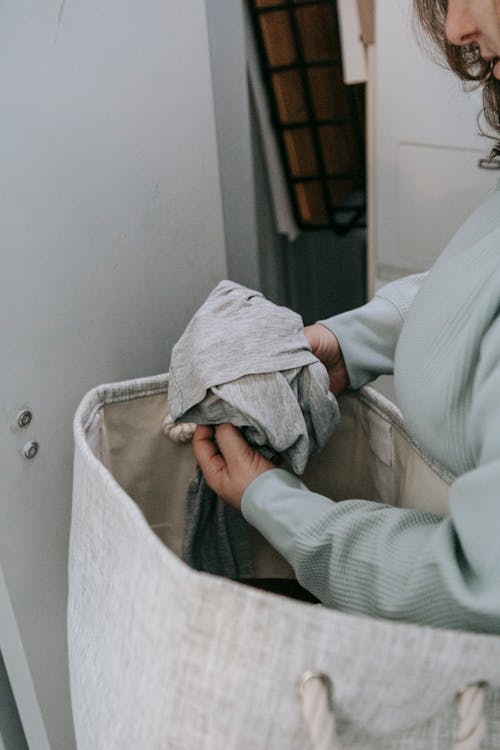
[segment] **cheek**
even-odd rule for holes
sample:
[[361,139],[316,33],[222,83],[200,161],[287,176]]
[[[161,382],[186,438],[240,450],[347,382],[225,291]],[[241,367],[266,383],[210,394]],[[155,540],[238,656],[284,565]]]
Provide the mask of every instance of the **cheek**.
[[470,14],[483,40],[482,48],[484,47],[487,54],[500,56],[500,0],[469,0],[468,5]]

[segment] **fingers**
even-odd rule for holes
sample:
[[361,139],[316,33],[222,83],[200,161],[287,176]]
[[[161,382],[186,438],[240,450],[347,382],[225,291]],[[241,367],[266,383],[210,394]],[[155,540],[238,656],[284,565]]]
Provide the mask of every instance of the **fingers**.
[[304,334],[310,345],[313,353],[324,365],[328,372],[330,383],[330,390],[337,396],[349,386],[349,378],[339,341],[334,333],[323,324],[315,324],[304,328]]
[[193,445],[197,442],[203,441],[208,439],[213,441],[215,433],[213,426],[209,425],[197,424],[193,439]]
[[224,459],[221,455],[215,440],[214,428],[207,425],[198,425],[194,434],[193,441],[193,448],[195,455],[197,461],[204,474],[207,473],[211,474],[220,471],[225,465]]
[[[232,456],[235,450],[233,443],[240,438],[239,431],[227,424],[215,428],[208,426],[198,426],[193,440],[194,453],[207,483],[218,496],[238,509],[241,502],[241,492],[238,481],[233,478],[229,467],[231,463],[224,454],[224,450],[228,450]],[[245,448],[249,449],[247,444],[243,441]],[[220,445],[221,440],[224,447]]]
[[222,424],[214,428],[210,426],[198,426],[193,439],[193,446],[196,458],[208,484],[220,498],[236,508],[240,508],[243,494],[246,489],[253,480],[262,473],[273,468],[273,464],[251,448],[241,434],[239,430],[230,424]]
[[223,455],[228,465],[236,465],[242,461],[246,461],[252,458],[254,452],[243,437],[240,431],[231,424],[227,423],[216,426],[216,440],[220,451]]

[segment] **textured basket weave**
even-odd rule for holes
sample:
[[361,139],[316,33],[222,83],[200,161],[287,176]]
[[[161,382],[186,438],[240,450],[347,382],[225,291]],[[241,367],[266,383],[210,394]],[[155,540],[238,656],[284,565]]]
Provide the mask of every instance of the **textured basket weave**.
[[[75,416],[75,474],[69,566],[68,635],[72,702],[78,750],[261,750],[307,750],[311,745],[298,688],[304,674],[321,673],[334,687],[334,711],[340,746],[347,750],[478,748],[482,728],[466,726],[467,740],[457,741],[461,721],[456,695],[469,685],[484,683],[484,711],[487,721],[482,748],[500,748],[500,638],[357,617],[257,590],[228,580],[192,571],[178,557],[183,531],[183,497],[194,466],[191,447],[175,445],[163,436],[161,427],[166,411],[167,375],[98,387],[85,396]],[[343,423],[321,455],[311,460],[305,480],[311,488],[333,498],[360,497],[416,506],[419,497],[433,498],[426,508],[445,514],[449,475],[420,453],[407,434],[396,407],[369,389],[341,400]],[[255,533],[253,540],[257,575],[291,577],[289,566]]]

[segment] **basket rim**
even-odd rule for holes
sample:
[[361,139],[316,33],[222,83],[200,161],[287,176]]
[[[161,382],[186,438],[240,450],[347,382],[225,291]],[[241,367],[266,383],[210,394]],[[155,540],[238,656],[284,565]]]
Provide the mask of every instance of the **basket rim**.
[[[498,647],[500,637],[495,634],[440,628],[408,622],[391,620],[350,613],[289,599],[273,593],[252,588],[235,581],[192,569],[169,549],[154,532],[137,504],[118,483],[111,473],[93,453],[86,439],[86,430],[91,420],[98,410],[107,404],[116,403],[168,392],[168,372],[157,375],[103,384],[94,387],[85,394],[76,410],[73,422],[75,445],[89,466],[99,474],[104,484],[120,495],[124,508],[131,519],[139,524],[149,544],[154,545],[159,556],[174,568],[180,578],[190,578],[199,585],[228,586],[256,600],[276,603],[279,598],[283,615],[286,610],[301,611],[304,617],[306,607],[312,618],[333,624],[344,622],[344,627],[351,622],[359,627],[361,621],[366,622],[367,632],[380,635],[390,629],[393,637],[405,639],[409,636],[422,646],[426,641],[435,639],[445,645],[450,636],[467,649],[474,643],[482,649],[494,643]],[[372,388],[366,387],[359,392],[348,393],[344,397],[358,399],[392,423],[402,436],[410,440],[400,411],[394,404]]]

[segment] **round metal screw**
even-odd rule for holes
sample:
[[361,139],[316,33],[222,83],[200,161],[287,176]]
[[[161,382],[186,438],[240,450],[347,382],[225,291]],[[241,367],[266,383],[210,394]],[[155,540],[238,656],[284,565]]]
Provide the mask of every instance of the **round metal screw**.
[[32,412],[28,409],[24,409],[18,414],[17,421],[18,426],[21,428],[27,427],[31,423],[33,416]]
[[34,458],[37,454],[39,449],[39,444],[35,441],[31,441],[25,445],[23,450],[23,454],[25,458],[30,459]]

